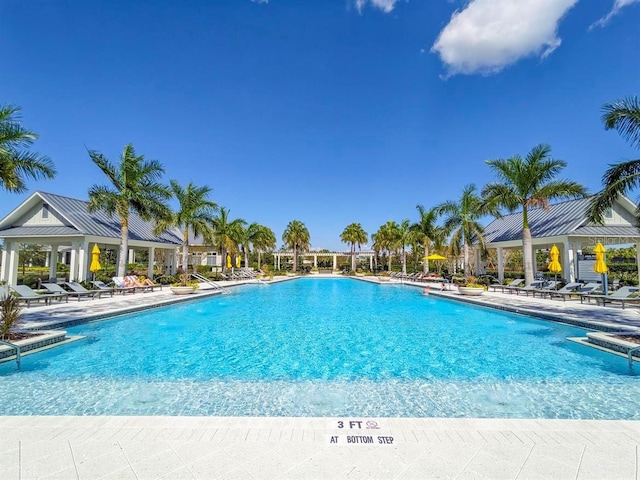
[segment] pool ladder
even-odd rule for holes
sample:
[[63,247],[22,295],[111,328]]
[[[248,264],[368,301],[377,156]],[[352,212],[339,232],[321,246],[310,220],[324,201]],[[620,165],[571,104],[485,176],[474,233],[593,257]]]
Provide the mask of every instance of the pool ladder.
[[18,368],[20,368],[21,358],[21,348],[19,345],[7,342],[0,340],[0,344],[7,346],[16,350],[16,360]]
[[636,347],[634,347],[628,350],[628,353],[627,351],[629,366],[632,367],[633,367],[633,353],[639,350],[640,350],[640,346]]
[[223,287],[219,285],[216,284],[207,278],[199,274],[195,273],[191,273],[190,275],[194,278],[200,282],[205,283],[212,287],[214,289],[222,292],[226,292],[227,290]]

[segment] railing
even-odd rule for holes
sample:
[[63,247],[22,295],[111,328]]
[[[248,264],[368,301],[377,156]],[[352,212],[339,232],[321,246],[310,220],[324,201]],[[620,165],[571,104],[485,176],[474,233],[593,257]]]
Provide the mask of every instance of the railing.
[[194,278],[200,282],[205,283],[212,287],[213,289],[218,290],[223,292],[227,290],[226,289],[219,285],[213,282],[207,278],[199,274],[195,273],[190,273],[191,277]]
[[633,353],[636,351],[640,350],[640,346],[636,347],[634,347],[628,350],[628,353],[627,351],[629,366],[632,367],[633,367]]
[[21,358],[21,347],[18,345],[7,342],[0,340],[0,344],[7,346],[16,350],[16,360],[18,368],[20,368]]

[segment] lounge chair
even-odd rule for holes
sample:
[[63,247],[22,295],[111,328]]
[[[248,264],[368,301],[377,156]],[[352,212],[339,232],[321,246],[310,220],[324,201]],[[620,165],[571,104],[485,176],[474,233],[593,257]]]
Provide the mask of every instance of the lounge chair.
[[537,280],[532,282],[524,287],[517,287],[509,289],[509,293],[514,292],[519,296],[521,292],[528,296],[530,292],[540,291],[546,283],[542,280]]
[[50,304],[51,300],[56,299],[61,300],[63,297],[67,302],[69,297],[53,293],[40,294],[36,292],[26,285],[17,285],[10,287],[18,296],[22,301],[26,302],[27,306],[29,307],[32,301],[40,302],[44,301],[45,305]]
[[578,293],[581,303],[585,300],[590,301],[589,299],[594,295],[598,295],[598,294],[602,293],[602,285],[596,282],[588,283],[580,288],[577,293]]
[[68,282],[63,282],[64,285],[73,292],[78,293],[88,293],[94,293],[99,297],[104,294],[109,293],[112,297],[114,292],[112,288],[108,287],[104,289],[92,290],[87,289],[79,283],[74,281]]
[[77,292],[70,292],[63,289],[60,285],[53,283],[42,283],[41,286],[47,289],[48,292],[64,295],[71,297],[76,297],[79,302],[82,297],[96,298],[94,297],[100,293],[96,289],[95,291]]
[[162,285],[156,284],[147,279],[143,281],[138,278],[136,275],[132,275],[124,277],[125,285],[130,287],[133,286],[140,290],[145,291],[149,290],[153,291],[156,287],[162,289]]
[[101,281],[92,281],[91,283],[99,290],[104,291],[119,292],[123,294],[129,293],[135,293],[135,287],[128,287],[115,285],[112,287],[108,285]]
[[493,288],[494,293],[498,288],[504,293],[505,289],[517,288],[526,280],[519,278],[521,279],[516,279],[506,285],[498,284],[489,285],[488,289],[489,288]]
[[619,289],[610,295],[590,295],[589,302],[591,298],[596,300],[597,304],[605,306],[608,303],[621,303],[623,310],[625,307],[625,303],[640,304],[640,297],[636,296],[640,293],[640,288],[636,287],[624,286]]
[[562,298],[563,301],[566,301],[566,298],[577,294],[579,289],[583,284],[579,282],[573,282],[566,284],[563,288],[557,289],[546,287],[538,292],[534,292],[534,298],[538,293],[543,298],[548,295],[550,299],[557,298]]

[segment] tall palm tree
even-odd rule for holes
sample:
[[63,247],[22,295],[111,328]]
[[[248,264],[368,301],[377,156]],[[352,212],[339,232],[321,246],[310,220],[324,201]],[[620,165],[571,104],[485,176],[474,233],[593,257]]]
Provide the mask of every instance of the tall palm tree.
[[526,283],[530,284],[533,280],[533,256],[531,235],[528,217],[529,208],[541,207],[548,210],[550,201],[559,199],[580,198],[587,195],[585,188],[576,182],[565,180],[554,179],[566,165],[564,161],[550,158],[550,146],[540,144],[532,149],[524,159],[518,154],[508,159],[487,160],[487,164],[493,169],[498,178],[497,182],[486,185],[482,192],[483,198],[496,209],[504,208],[511,213],[521,207],[523,216],[522,235],[524,270]]
[[379,227],[378,231],[372,235],[373,246],[374,250],[387,254],[388,264],[387,270],[391,272],[392,258],[393,251],[397,249],[398,241],[398,233],[399,227],[397,223],[393,221],[389,221]]
[[242,231],[247,222],[243,219],[239,218],[231,220],[229,216],[230,210],[220,206],[217,214],[214,218],[212,223],[213,231],[213,242],[217,249],[220,253],[222,258],[222,268],[223,274],[227,269],[227,265],[226,261],[227,253],[234,254],[238,252],[238,248],[242,235]]
[[406,275],[407,271],[406,266],[406,245],[410,244],[412,240],[411,224],[409,220],[405,218],[398,226],[396,233],[396,246],[401,249],[402,273]]
[[[603,177],[603,190],[592,199],[589,212],[589,220],[602,225],[604,212],[613,205],[617,198],[640,186],[640,159],[636,159],[609,166]],[[634,96],[613,103],[604,105],[602,119],[605,125],[605,129],[615,129],[635,147],[640,147],[640,97]],[[640,226],[640,208],[636,208],[636,221]]]
[[308,249],[310,245],[310,235],[306,226],[300,220],[292,220],[288,224],[283,233],[282,238],[283,241],[287,247],[293,250],[293,267],[294,273],[298,268],[298,251]]
[[125,146],[118,165],[111,162],[103,155],[95,151],[89,151],[89,156],[108,178],[110,185],[92,185],[88,191],[90,212],[101,210],[112,216],[115,215],[119,218],[121,234],[117,273],[119,277],[126,274],[129,228],[129,216],[131,211],[135,212],[144,220],[148,221],[153,220],[158,221],[165,220],[171,217],[171,212],[166,202],[173,196],[170,187],[158,182],[164,171],[163,167],[157,160],[145,160],[143,155],[136,155],[133,145],[129,144]]
[[22,126],[16,114],[20,111],[20,107],[9,105],[0,105],[0,187],[10,192],[17,193],[24,193],[27,189],[25,176],[36,180],[54,178],[56,171],[52,162],[49,158],[27,150],[39,136]]
[[218,208],[217,204],[208,198],[212,190],[209,186],[198,187],[190,181],[184,189],[176,180],[171,180],[170,185],[173,193],[179,204],[178,210],[172,212],[169,218],[159,220],[155,229],[157,234],[171,227],[179,227],[182,231],[182,245],[181,268],[183,273],[187,273],[188,269],[189,243],[189,235],[190,231],[196,236],[201,236],[206,239],[210,239],[213,234],[212,226],[215,213]]
[[276,238],[274,233],[271,228],[263,225],[258,225],[258,232],[252,241],[254,249],[258,252],[258,270],[262,269],[261,268],[261,253],[266,251],[275,249],[276,245]]
[[411,225],[412,231],[416,232],[416,237],[422,242],[424,255],[423,272],[428,274],[429,270],[429,261],[425,258],[429,256],[429,246],[435,235],[437,226],[436,222],[438,218],[437,210],[433,208],[427,210],[423,205],[417,205],[416,208],[420,216],[419,221]]
[[459,199],[455,201],[448,201],[443,203],[436,207],[438,215],[445,215],[443,227],[447,234],[451,234],[451,239],[452,251],[456,251],[455,246],[462,245],[465,275],[470,275],[472,271],[470,265],[470,247],[474,242],[478,242],[482,249],[484,246],[484,229],[480,221],[481,217],[489,212],[487,206],[477,194],[475,184],[470,184],[465,186]]
[[360,223],[352,223],[346,227],[340,236],[341,241],[345,243],[350,243],[350,250],[352,262],[351,268],[352,272],[356,270],[356,244],[359,250],[361,245],[367,242],[368,238],[368,234],[363,228]]

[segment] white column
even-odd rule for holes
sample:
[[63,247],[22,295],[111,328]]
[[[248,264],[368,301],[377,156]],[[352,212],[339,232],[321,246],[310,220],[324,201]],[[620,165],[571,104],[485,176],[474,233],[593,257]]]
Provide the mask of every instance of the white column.
[[575,256],[574,245],[568,241],[564,241],[563,244],[563,257],[564,263],[562,266],[565,273],[565,278],[567,282],[576,282],[575,260]]
[[150,247],[148,250],[148,278],[153,279],[154,274],[155,254],[155,247]]
[[78,281],[82,282],[88,279],[88,269],[90,265],[89,260],[89,244],[87,241],[83,241],[79,247],[78,262]]
[[535,276],[537,273],[537,253],[538,249],[532,246],[532,270],[535,280]]
[[336,271],[337,267],[337,255],[333,255],[333,271]]
[[135,250],[131,249],[129,249],[128,252],[128,263],[131,264],[135,263]]
[[10,247],[10,242],[5,240],[4,245],[2,252],[1,262],[0,267],[0,282],[8,282],[8,250]]
[[498,279],[502,284],[504,281],[504,261],[503,248],[498,246],[497,251],[498,275]]
[[53,279],[57,278],[57,265],[58,251],[59,245],[51,245],[51,249],[49,257],[49,279]]
[[313,267],[316,268],[317,268],[317,256],[315,253],[313,256]]
[[176,276],[177,272],[178,258],[177,249],[176,251],[175,249],[171,251],[171,274]]
[[370,271],[373,271],[373,257],[371,254],[369,257],[370,269]]
[[70,262],[69,281],[77,281],[78,275],[78,256],[79,242],[75,241],[77,242],[72,242],[71,246],[70,257]]
[[10,285],[16,285],[17,283],[18,272],[19,262],[19,242],[10,242],[10,248],[8,248],[7,271],[7,283]]

